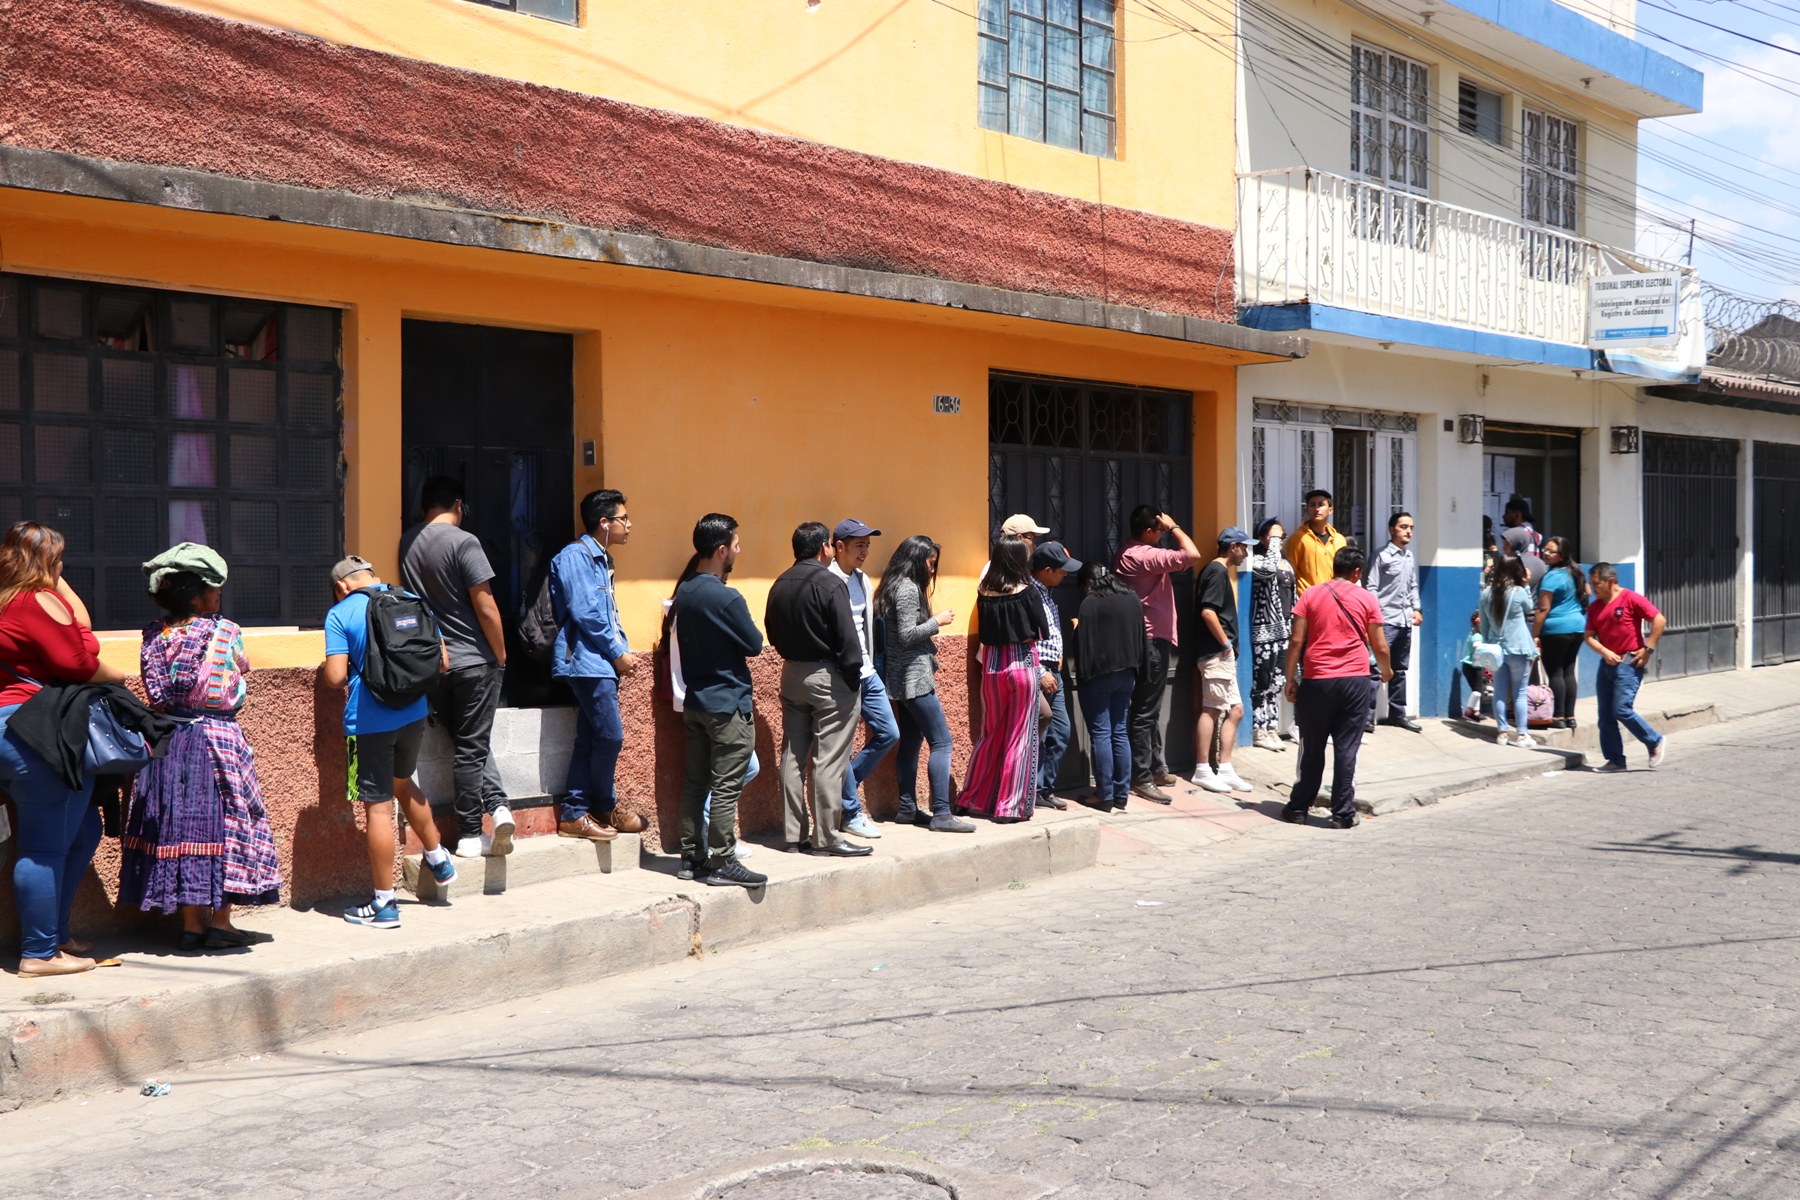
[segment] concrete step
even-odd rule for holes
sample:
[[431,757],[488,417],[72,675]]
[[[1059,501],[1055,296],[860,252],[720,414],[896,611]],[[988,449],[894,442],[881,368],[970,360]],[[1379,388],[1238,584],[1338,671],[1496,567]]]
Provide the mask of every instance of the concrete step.
[[516,839],[511,855],[478,859],[454,859],[459,876],[448,885],[439,885],[423,864],[422,855],[407,855],[403,860],[404,886],[423,902],[446,902],[473,894],[498,895],[510,889],[581,875],[604,874],[640,869],[641,834],[621,834],[609,842],[596,842],[583,839],[543,836]]
[[[712,887],[676,880],[674,857],[650,856],[644,869],[600,872],[587,845],[589,870],[492,895],[471,890],[454,904],[401,899],[402,927],[379,931],[345,924],[340,905],[243,912],[241,926],[273,935],[270,944],[211,954],[179,955],[166,940],[118,936],[98,938],[97,955],[123,957],[122,967],[44,980],[17,980],[0,990],[0,1112],[83,1091],[131,1086],[199,1063],[261,1053],[332,1031],[356,1031],[445,1015],[769,939],[1084,869],[1096,861],[1101,823],[1084,808],[1064,812],[1043,810],[1030,822],[1006,826],[980,822],[972,834],[945,834],[888,825],[870,858],[834,859],[759,849],[750,864],[771,878],[764,888]],[[612,845],[624,859],[624,836]],[[573,851],[547,850],[546,860]]]

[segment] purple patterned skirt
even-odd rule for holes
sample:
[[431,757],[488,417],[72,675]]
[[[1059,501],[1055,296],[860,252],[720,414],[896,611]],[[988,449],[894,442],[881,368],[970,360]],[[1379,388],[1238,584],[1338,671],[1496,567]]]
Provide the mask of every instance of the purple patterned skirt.
[[182,906],[219,907],[222,903],[257,905],[278,903],[280,879],[274,843],[262,803],[249,747],[234,717],[209,714],[181,725],[170,741],[167,753],[138,774],[122,838],[120,905],[172,913]]

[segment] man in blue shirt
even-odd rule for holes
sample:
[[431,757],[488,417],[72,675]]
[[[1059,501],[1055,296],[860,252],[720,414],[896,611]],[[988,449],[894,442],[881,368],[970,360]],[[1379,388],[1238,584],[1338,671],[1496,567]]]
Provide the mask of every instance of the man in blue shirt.
[[638,833],[648,827],[643,817],[618,811],[615,784],[616,763],[624,740],[617,695],[619,676],[629,676],[638,668],[618,616],[612,548],[627,544],[632,527],[622,492],[604,488],[590,493],[581,502],[580,513],[586,533],[554,556],[548,579],[558,631],[552,659],[552,675],[566,681],[578,702],[577,727],[558,828],[559,836],[610,842],[619,832]]
[[368,644],[368,589],[387,590],[367,561],[353,554],[338,562],[330,573],[336,602],[326,616],[324,682],[332,688],[349,687],[343,719],[348,760],[348,800],[363,804],[373,888],[372,900],[344,912],[346,922],[387,929],[400,927],[392,874],[396,839],[392,801],[399,799],[406,819],[423,845],[426,865],[441,886],[456,879],[455,866],[442,846],[429,803],[410,779],[416,768],[429,705],[423,696],[400,710],[388,707],[367,691],[363,680]]

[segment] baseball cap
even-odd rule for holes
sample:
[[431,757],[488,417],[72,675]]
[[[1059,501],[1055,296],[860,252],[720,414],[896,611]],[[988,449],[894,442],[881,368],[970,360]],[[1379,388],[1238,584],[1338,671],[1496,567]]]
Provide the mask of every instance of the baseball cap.
[[1521,555],[1536,555],[1537,551],[1531,530],[1516,526],[1503,530],[1502,541],[1513,553]]
[[1054,541],[1048,541],[1036,547],[1032,556],[1031,570],[1050,569],[1058,569],[1072,572],[1080,570],[1083,564],[1069,555],[1061,543]]
[[330,576],[331,582],[336,583],[362,571],[373,571],[373,565],[362,557],[355,555],[348,555],[332,567]]
[[1234,525],[1222,530],[1218,538],[1218,544],[1254,544],[1254,539],[1241,527]]
[[861,520],[853,518],[848,518],[840,521],[835,527],[832,535],[834,541],[847,540],[858,537],[869,536],[880,536],[881,531],[870,526]]
[[1006,519],[1001,528],[1002,535],[1019,536],[1027,534],[1037,535],[1048,534],[1051,530],[1038,524],[1028,514],[1014,514]]

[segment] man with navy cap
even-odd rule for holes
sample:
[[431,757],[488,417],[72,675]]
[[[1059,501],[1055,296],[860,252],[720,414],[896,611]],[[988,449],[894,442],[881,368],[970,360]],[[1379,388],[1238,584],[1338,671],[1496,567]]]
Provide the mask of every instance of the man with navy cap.
[[[1195,588],[1197,679],[1200,693],[1196,748],[1198,759],[1192,782],[1208,791],[1223,794],[1254,789],[1236,773],[1231,761],[1243,710],[1238,684],[1238,576],[1254,541],[1243,528],[1233,525],[1222,530],[1217,541],[1218,555],[1202,569]],[[1216,769],[1210,760],[1215,732],[1221,741]]]
[[876,669],[874,586],[862,567],[868,556],[872,538],[882,533],[857,518],[840,520],[832,532],[834,558],[829,570],[846,584],[862,658],[860,689],[860,713],[867,730],[863,748],[851,761],[844,777],[842,831],[864,838],[880,838],[881,830],[863,810],[857,790],[899,740],[898,723],[883,681]]
[[1081,570],[1082,563],[1072,558],[1060,542],[1049,541],[1035,547],[1030,561],[1033,583],[1045,611],[1049,634],[1037,644],[1041,687],[1049,701],[1051,716],[1042,732],[1037,803],[1048,808],[1066,809],[1068,804],[1054,793],[1062,759],[1069,744],[1072,727],[1066,700],[1066,679],[1062,671],[1064,656],[1064,637],[1058,609],[1051,590],[1063,583],[1068,574]]

